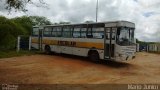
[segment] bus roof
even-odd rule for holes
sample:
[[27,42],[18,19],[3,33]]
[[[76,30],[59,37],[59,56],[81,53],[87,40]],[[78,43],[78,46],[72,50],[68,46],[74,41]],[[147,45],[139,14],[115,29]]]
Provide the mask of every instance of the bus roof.
[[[84,25],[88,24],[86,25],[97,24],[102,24],[115,23],[122,23],[120,22],[133,24],[136,25],[132,22],[126,21],[121,20],[123,21],[110,21],[106,22],[108,21],[104,22],[96,22],[86,23],[82,23],[68,24],[64,24],[50,25],[41,25],[44,27],[50,27],[63,26],[69,26],[80,25]],[[32,27],[37,28],[39,26],[34,26]]]

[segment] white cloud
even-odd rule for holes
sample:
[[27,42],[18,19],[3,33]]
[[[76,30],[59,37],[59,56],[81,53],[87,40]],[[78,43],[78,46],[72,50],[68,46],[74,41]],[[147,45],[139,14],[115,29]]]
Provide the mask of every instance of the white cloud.
[[[141,40],[150,41],[160,41],[160,15],[160,5],[159,7],[160,1],[158,0],[99,0],[99,14],[98,21],[122,20],[126,20],[134,22],[136,25],[136,37]],[[27,7],[29,11],[27,13],[19,12],[11,12],[13,13],[9,15],[8,16],[6,11],[2,10],[2,7],[0,7],[1,8],[0,15],[4,15],[10,17],[12,17],[24,15],[35,15],[44,16],[48,18],[53,22],[65,21],[69,21],[74,23],[78,23],[83,22],[87,20],[90,20],[95,21],[95,15],[96,1],[98,0],[44,0],[47,4],[48,8],[37,7],[33,5],[28,5]],[[38,0],[34,0],[35,3]]]

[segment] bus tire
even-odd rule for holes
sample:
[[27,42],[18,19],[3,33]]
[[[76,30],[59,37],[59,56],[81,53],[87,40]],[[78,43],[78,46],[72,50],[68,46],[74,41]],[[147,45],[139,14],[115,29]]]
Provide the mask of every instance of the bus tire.
[[45,48],[45,52],[46,54],[50,54],[51,53],[51,49],[49,45],[46,45]]
[[96,61],[99,61],[100,57],[99,59],[99,53],[96,51],[89,51],[88,56],[90,60],[98,62]]

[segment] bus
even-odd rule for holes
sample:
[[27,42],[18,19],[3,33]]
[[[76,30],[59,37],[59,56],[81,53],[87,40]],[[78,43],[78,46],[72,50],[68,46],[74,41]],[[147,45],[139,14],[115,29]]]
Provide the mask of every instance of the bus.
[[88,58],[95,61],[103,60],[107,60],[126,61],[135,58],[136,49],[136,45],[134,41],[134,38],[135,24],[131,22],[127,21],[109,21],[111,22],[106,22],[86,23],[76,24],[56,25],[52,25],[34,26],[32,32],[31,40],[31,44],[32,48],[39,49],[48,53],[52,52],[57,53],[61,53],[74,55],[86,57],[90,57]]

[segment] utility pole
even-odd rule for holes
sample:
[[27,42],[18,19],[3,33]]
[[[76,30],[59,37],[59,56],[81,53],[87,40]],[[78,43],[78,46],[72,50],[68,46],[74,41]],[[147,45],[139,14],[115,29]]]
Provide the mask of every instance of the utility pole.
[[98,19],[98,0],[97,0],[96,9],[96,23]]

